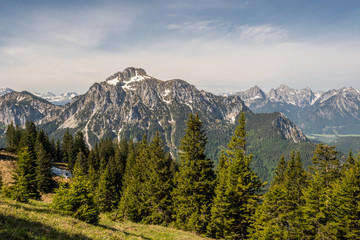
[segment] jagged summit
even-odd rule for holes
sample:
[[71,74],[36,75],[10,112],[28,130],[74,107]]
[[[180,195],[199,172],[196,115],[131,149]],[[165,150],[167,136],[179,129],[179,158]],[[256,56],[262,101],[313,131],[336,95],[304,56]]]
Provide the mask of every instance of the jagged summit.
[[140,68],[139,68],[130,67],[126,68],[122,71],[120,71],[110,76],[106,79],[106,82],[111,81],[117,79],[115,80],[123,81],[127,81],[132,78],[138,76],[147,76],[147,75],[144,69]]
[[9,93],[13,92],[15,90],[13,90],[9,88],[0,88],[0,96],[2,96]]

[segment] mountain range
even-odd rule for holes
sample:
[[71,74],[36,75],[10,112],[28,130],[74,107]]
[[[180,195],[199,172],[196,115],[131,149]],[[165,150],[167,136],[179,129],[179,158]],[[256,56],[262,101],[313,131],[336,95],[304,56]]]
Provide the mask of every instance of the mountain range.
[[[44,99],[56,105],[64,105],[72,101],[72,99],[79,95],[75,92],[61,93],[63,94],[57,95],[51,92],[49,92],[44,94],[38,93],[34,93],[33,95]],[[14,92],[14,90],[9,88],[0,88],[0,96],[2,96],[12,92]]]
[[254,154],[254,168],[266,180],[271,179],[275,167],[282,153],[289,156],[291,149],[307,149],[304,153],[311,153],[313,146],[299,128],[282,113],[260,114],[253,114],[238,94],[226,97],[217,95],[201,90],[183,80],[177,79],[163,81],[148,75],[143,69],[131,67],[110,76],[104,81],[93,84],[85,94],[74,97],[71,102],[63,106],[56,105],[44,99],[27,92],[11,92],[0,97],[0,128],[4,134],[5,126],[11,122],[24,126],[25,120],[32,120],[49,133],[52,138],[61,139],[67,128],[72,133],[83,131],[86,142],[90,146],[103,138],[108,137],[113,139],[125,137],[137,141],[145,134],[149,137],[153,136],[157,130],[160,133],[168,150],[177,158],[177,150],[186,127],[186,121],[190,113],[198,113],[204,125],[208,140],[207,151],[208,156],[216,161],[218,154],[227,144],[233,132],[238,114],[242,111],[246,111],[247,128],[249,135],[248,152]]
[[332,134],[337,135],[360,134],[360,128],[358,127],[360,123],[360,91],[351,87],[328,91],[324,92],[320,91],[313,91],[309,88],[305,88],[300,90],[293,89],[285,85],[281,85],[278,89],[271,89],[267,94],[257,86],[250,88],[249,90],[237,92],[231,95],[240,97],[244,102],[247,107],[256,113],[270,113],[276,111],[281,112],[293,121],[296,125],[300,127],[304,133],[308,135],[315,134]]

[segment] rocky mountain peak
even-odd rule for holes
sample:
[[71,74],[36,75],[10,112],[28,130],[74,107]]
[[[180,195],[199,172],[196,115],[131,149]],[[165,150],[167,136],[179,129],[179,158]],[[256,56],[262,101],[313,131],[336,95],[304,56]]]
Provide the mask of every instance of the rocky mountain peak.
[[15,91],[9,88],[0,88],[0,96],[2,96],[9,93],[13,92]]
[[134,77],[139,76],[147,76],[147,75],[144,69],[131,67],[127,67],[129,68],[125,68],[122,72],[120,71],[110,76],[105,80],[108,82],[114,80],[123,81],[127,81]]

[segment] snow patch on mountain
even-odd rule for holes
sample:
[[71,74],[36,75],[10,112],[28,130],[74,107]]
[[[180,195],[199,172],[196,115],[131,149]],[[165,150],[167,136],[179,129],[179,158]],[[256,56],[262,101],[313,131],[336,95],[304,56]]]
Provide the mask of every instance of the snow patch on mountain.
[[59,95],[57,95],[51,92],[50,92],[42,94],[43,93],[34,93],[35,96],[42,98],[56,105],[66,105],[66,104],[71,102],[74,97],[78,96],[79,95],[75,92],[71,92],[63,93]]
[[9,93],[13,92],[15,91],[9,88],[0,88],[0,96],[2,96]]

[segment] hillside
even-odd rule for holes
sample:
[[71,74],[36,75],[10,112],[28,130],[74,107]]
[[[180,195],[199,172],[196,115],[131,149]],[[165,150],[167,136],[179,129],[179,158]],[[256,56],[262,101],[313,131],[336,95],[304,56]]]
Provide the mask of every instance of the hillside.
[[177,239],[181,240],[192,239],[209,239],[197,236],[191,233],[164,227],[152,225],[137,224],[130,222],[113,222],[110,215],[101,215],[101,219],[99,224],[95,226],[64,215],[49,208],[48,204],[40,201],[32,201],[28,204],[20,203],[4,198],[0,194],[0,239],[38,239],[45,240],[49,239],[79,240],[102,239],[162,239],[166,240]]

